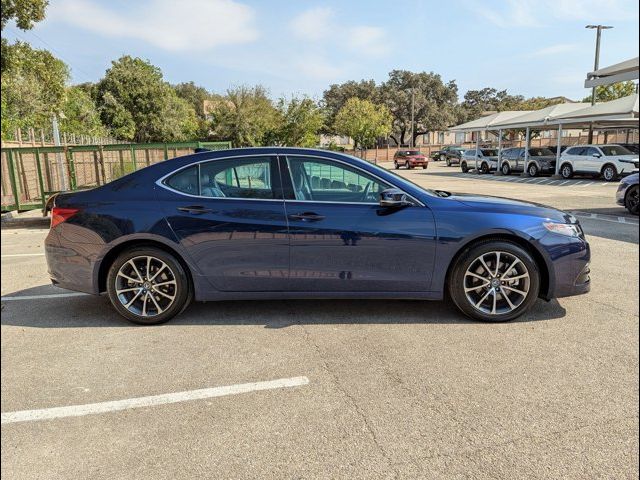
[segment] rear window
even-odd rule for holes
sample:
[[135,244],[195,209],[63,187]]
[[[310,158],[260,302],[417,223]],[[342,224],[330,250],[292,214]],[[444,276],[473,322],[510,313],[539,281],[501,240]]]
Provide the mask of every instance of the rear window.
[[616,145],[606,145],[600,147],[600,148],[605,156],[629,155],[633,155],[633,152],[626,148],[622,146]]
[[482,149],[481,151],[484,156],[497,156],[498,154],[497,150],[493,149]]

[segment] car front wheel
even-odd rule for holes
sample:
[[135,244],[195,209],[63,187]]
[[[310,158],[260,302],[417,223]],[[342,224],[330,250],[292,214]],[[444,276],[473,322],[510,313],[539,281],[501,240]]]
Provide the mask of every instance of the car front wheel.
[[120,314],[131,322],[148,325],[166,322],[186,308],[191,297],[191,291],[189,282],[186,272],[180,263],[173,255],[154,247],[138,247],[126,251],[116,258],[110,268],[107,279],[107,290],[111,303]]
[[451,160],[450,158],[446,158],[446,163],[447,167],[451,167],[452,163],[451,165]]
[[412,168],[410,162],[407,161],[405,165],[406,169],[408,170]]
[[503,175],[509,175],[510,173],[510,167],[508,163],[504,163],[501,168]]
[[466,162],[462,162],[461,165],[461,169],[463,173],[467,173],[469,170],[469,169]]
[[639,189],[638,185],[630,187],[627,192],[625,198],[625,206],[630,213],[635,215],[639,215]]
[[603,168],[602,173],[602,175],[604,179],[608,182],[615,181],[618,175],[617,169],[612,165],[607,165]]
[[536,263],[528,252],[516,244],[506,241],[488,241],[476,245],[463,253],[456,263],[449,278],[449,293],[457,307],[466,315],[474,319],[489,322],[498,322],[511,320],[525,313],[537,299],[540,282],[540,275]]
[[394,162],[394,167],[396,170],[400,168],[398,163],[396,162]]

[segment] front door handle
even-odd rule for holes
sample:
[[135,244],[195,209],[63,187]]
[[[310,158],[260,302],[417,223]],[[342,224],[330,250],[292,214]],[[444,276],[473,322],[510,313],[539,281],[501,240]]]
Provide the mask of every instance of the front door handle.
[[289,215],[289,218],[293,220],[297,220],[309,222],[322,220],[326,217],[325,216],[316,214],[317,213],[309,212],[304,212],[302,213]]
[[208,213],[212,212],[212,210],[198,205],[190,205],[192,206],[178,207],[177,210],[194,214],[201,214]]

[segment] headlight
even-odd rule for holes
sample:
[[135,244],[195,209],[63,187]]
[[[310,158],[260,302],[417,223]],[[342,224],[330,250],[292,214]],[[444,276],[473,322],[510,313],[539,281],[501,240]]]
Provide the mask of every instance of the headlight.
[[562,235],[573,237],[580,237],[582,233],[582,230],[579,224],[568,224],[548,222],[544,222],[543,225],[548,231]]

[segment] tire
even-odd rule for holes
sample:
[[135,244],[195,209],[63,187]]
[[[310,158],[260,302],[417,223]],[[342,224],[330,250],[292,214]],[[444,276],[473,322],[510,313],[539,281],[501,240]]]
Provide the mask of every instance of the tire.
[[427,164],[425,164],[421,167],[424,169],[427,169]]
[[571,179],[573,176],[573,170],[571,165],[567,163],[566,163],[561,166],[560,171],[561,176],[565,179]]
[[448,158],[444,155],[440,155],[439,158],[440,161],[447,161],[447,166],[451,166],[450,165],[448,161]]
[[606,164],[602,169],[601,173],[605,181],[610,182],[614,181],[618,178],[618,174],[617,170],[615,166],[611,164]]
[[469,169],[466,162],[461,162],[460,166],[463,173],[467,173],[469,170]]
[[528,170],[527,170],[530,177],[537,177],[539,173],[539,170],[536,164],[535,163],[531,163],[528,167]]
[[[192,295],[192,291],[189,279],[180,262],[172,255],[160,249],[153,247],[135,247],[124,252],[118,256],[110,267],[107,279],[107,290],[110,301],[119,314],[133,323],[148,325],[164,323],[183,311],[189,305]],[[147,265],[151,265],[149,269],[151,273],[147,272]],[[141,277],[144,282],[136,280]],[[130,304],[128,308],[126,301]]]
[[412,168],[410,164],[410,162],[406,162],[405,166],[407,170],[410,170]]
[[395,161],[394,162],[394,168],[397,170],[400,168],[398,163]]
[[629,213],[635,215],[639,215],[639,189],[638,185],[633,185],[635,186],[630,187],[627,192],[625,196],[625,206]]
[[451,159],[447,157],[446,159],[446,163],[447,167],[451,167],[452,166],[451,161]]
[[[470,318],[487,322],[502,322],[515,319],[530,309],[537,299],[540,286],[540,274],[537,264],[528,252],[517,244],[499,240],[489,240],[472,246],[462,253],[457,260],[448,279],[448,288],[450,296],[459,310]],[[486,273],[491,279],[486,287],[478,277],[484,277]],[[482,256],[491,272],[487,272],[479,260]],[[512,281],[500,279],[505,275],[518,278]],[[496,263],[498,263],[498,276],[494,276]],[[477,288],[473,291],[469,289],[477,284]],[[520,261],[514,264],[516,258]]]
[[503,163],[501,167],[502,174],[505,175],[510,175],[511,171],[510,167],[508,163]]
[[488,164],[485,162],[484,161],[481,165],[480,169],[480,173],[484,174],[488,174],[490,172],[490,168]]

